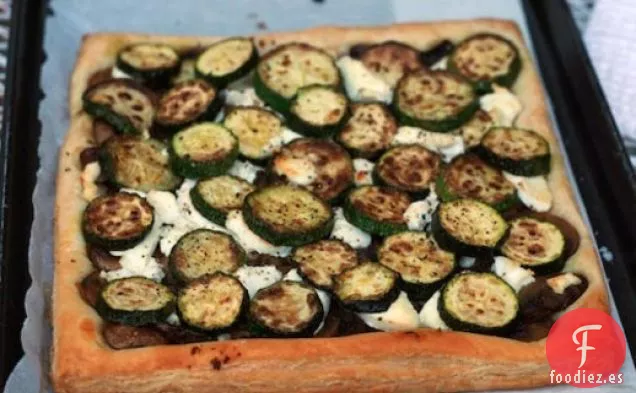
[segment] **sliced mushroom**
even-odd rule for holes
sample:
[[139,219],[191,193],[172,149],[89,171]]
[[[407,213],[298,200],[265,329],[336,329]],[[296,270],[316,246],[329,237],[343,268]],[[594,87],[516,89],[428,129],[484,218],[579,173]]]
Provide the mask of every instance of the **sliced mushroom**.
[[291,260],[287,258],[278,257],[265,254],[261,254],[254,252],[248,253],[247,265],[252,266],[262,266],[273,265],[284,275],[294,268],[295,268],[295,264]]
[[169,343],[174,344],[184,344],[198,342],[209,341],[213,339],[210,336],[184,328],[183,326],[176,326],[165,323],[161,323],[156,325],[155,327],[166,339]]
[[78,289],[83,300],[87,303],[93,307],[95,307],[99,295],[103,287],[106,283],[106,281],[100,277],[100,271],[93,271],[81,281],[78,285]]
[[125,349],[168,344],[168,340],[163,336],[161,332],[149,327],[138,327],[106,322],[103,326],[102,332],[105,340],[113,349]]
[[334,337],[338,336],[340,325],[340,319],[338,313],[337,306],[332,306],[326,318],[322,327],[315,336],[324,338],[329,337]]
[[82,168],[86,167],[89,164],[93,162],[97,162],[99,158],[99,148],[95,147],[88,147],[83,150],[80,154],[80,163]]
[[349,52],[349,56],[355,59],[359,59],[362,55],[372,44],[366,43],[360,43],[354,45],[350,47]]
[[104,121],[97,119],[93,120],[93,136],[97,145],[100,145],[111,137],[116,134],[114,129],[111,125]]
[[562,311],[575,302],[587,289],[588,283],[584,277],[578,274],[566,272],[547,276],[539,277],[532,283],[526,286],[519,291],[520,310],[521,318],[524,324],[526,324],[544,321],[549,318],[555,313]]
[[102,82],[112,79],[112,67],[108,67],[98,70],[89,76],[91,77],[88,78],[87,87],[88,88]]
[[345,336],[365,333],[372,332],[378,331],[366,325],[355,313],[348,310],[343,307],[337,306],[337,302],[334,302],[334,307],[337,307],[337,313],[339,321],[339,327],[338,331],[337,336]]
[[512,333],[510,337],[514,339],[526,342],[531,342],[540,340],[548,336],[550,329],[553,324],[553,320],[548,320],[543,322],[531,323],[524,323],[518,324],[517,329]]
[[453,50],[455,46],[451,41],[447,40],[443,40],[428,49],[421,52],[420,55],[420,60],[427,66],[432,66],[439,61],[450,54]]
[[88,244],[87,247],[87,254],[93,265],[97,270],[107,271],[111,271],[121,269],[120,258],[112,255],[106,250],[96,246]]

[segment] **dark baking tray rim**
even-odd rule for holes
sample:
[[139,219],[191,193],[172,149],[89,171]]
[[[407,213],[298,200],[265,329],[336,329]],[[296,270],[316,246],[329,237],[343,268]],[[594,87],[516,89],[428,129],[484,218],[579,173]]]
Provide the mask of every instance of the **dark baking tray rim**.
[[[545,84],[552,101],[566,151],[599,246],[603,246],[613,254],[612,260],[604,265],[633,356],[636,345],[636,318],[630,318],[636,311],[636,264],[636,224],[630,220],[636,216],[636,188],[634,176],[615,124],[575,25],[564,0],[522,0],[523,5]],[[39,88],[41,64],[44,58],[42,47],[47,0],[13,1],[7,84],[4,105],[3,133],[0,137],[0,204],[3,208],[0,218],[0,236],[3,247],[0,254],[0,389],[21,355],[20,332],[24,316],[24,295],[30,282],[27,263],[32,214],[31,200],[38,164],[37,149],[40,130],[38,107],[42,94]]]
[[578,30],[565,0],[523,0],[524,9],[544,83],[551,100],[561,136],[576,183],[588,215],[596,242],[600,250],[606,274],[633,358],[636,363],[636,320],[633,316],[636,308],[636,177],[618,130]]
[[24,295],[30,283],[28,268],[28,249],[33,211],[31,203],[36,173],[39,166],[37,150],[40,133],[40,124],[38,118],[39,101],[43,96],[39,87],[41,65],[44,59],[42,42],[47,0],[23,0],[12,2],[5,96],[3,104],[4,114],[0,139],[0,204],[2,211],[0,218],[0,237],[2,244],[0,251],[0,389],[2,392],[7,377],[22,354],[20,335],[24,317]]

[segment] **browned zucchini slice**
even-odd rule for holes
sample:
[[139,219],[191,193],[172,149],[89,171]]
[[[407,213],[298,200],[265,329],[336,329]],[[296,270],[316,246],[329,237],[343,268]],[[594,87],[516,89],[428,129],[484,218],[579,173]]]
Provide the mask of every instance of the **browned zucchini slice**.
[[169,260],[169,265],[174,276],[183,282],[188,282],[207,274],[212,274],[217,272],[232,273],[245,262],[245,253],[232,237],[227,234],[206,229],[197,229],[182,236],[172,249]]
[[284,280],[274,284],[257,292],[250,304],[249,312],[251,321],[255,324],[256,329],[264,336],[285,337],[311,337],[322,321],[324,314],[323,306],[314,288],[302,283]]
[[508,224],[495,209],[484,203],[471,199],[459,199],[448,202],[441,202],[434,214],[432,221],[432,232],[437,243],[444,249],[453,251],[460,255],[477,257],[492,255],[493,250],[502,244],[508,234]]
[[457,264],[455,254],[442,249],[425,232],[402,232],[386,238],[378,251],[378,261],[385,266],[398,273],[402,280],[402,286],[412,300],[427,300],[455,271]]
[[121,134],[141,135],[149,130],[155,117],[155,110],[153,102],[148,91],[132,80],[117,79],[115,80],[108,80],[90,87],[83,95],[83,106],[85,111],[96,118],[104,120],[112,126]]
[[329,205],[309,191],[289,185],[275,185],[258,190],[248,195],[243,206],[243,214],[246,223],[252,231],[274,245],[291,246],[298,246],[316,241],[325,237],[330,233],[333,226],[333,213]]
[[515,261],[519,262],[524,267],[531,269],[538,274],[548,274],[558,272],[562,270],[565,263],[565,253],[566,243],[564,235],[558,227],[550,222],[544,221],[531,217],[520,217],[510,222],[510,234],[501,248],[502,254]]
[[306,188],[325,200],[333,200],[350,187],[353,182],[354,171],[352,161],[348,153],[336,143],[327,140],[307,138],[300,138],[283,147],[279,153],[275,155],[272,161],[272,170],[274,174],[285,177],[289,182]]
[[192,329],[208,333],[223,333],[240,322],[249,304],[249,297],[247,291],[238,279],[220,272],[210,275],[205,275],[191,282],[178,293],[177,310],[181,320]]
[[378,161],[374,169],[374,177],[379,184],[390,186],[399,190],[415,194],[418,197],[425,197],[429,194],[430,187],[433,183],[439,172],[441,164],[441,160],[440,156],[419,145],[400,145],[392,148],[383,154]]
[[273,50],[262,57],[257,66],[254,76],[254,87],[258,96],[270,106],[280,112],[287,112],[291,100],[302,87],[313,85],[339,86],[341,82],[340,74],[332,56],[324,51],[305,43],[288,43]]
[[405,75],[399,82],[395,90],[393,104],[398,118],[403,124],[422,128],[427,130],[439,132],[447,132],[457,128],[469,120],[478,108],[479,102],[471,84],[461,77],[446,71],[438,71],[420,70]]
[[387,236],[407,229],[404,214],[412,201],[408,194],[388,187],[372,186],[363,186],[354,189],[350,192],[345,201],[343,209],[346,219],[354,225],[367,232],[382,236]]
[[405,74],[423,68],[424,66],[420,59],[420,51],[402,42],[392,41],[387,41],[382,43],[368,47],[361,55],[360,59],[366,67],[384,80],[393,87],[397,84],[399,80]]
[[441,201],[448,201],[460,198],[470,198],[479,200],[493,207],[499,211],[506,211],[518,202],[516,190],[513,184],[505,178],[501,171],[487,164],[474,154],[467,154],[455,158],[444,170],[437,180],[436,191]]
[[488,130],[495,125],[495,124],[491,116],[485,111],[478,109],[472,117],[472,118],[460,127],[459,131],[464,141],[466,149],[470,149],[479,145],[481,140]]
[[349,245],[339,240],[322,240],[317,242],[298,247],[294,251],[292,255],[292,260],[298,264],[300,273],[303,276],[314,285],[323,289],[332,289],[334,277],[343,271],[356,265],[358,261],[356,251]]
[[265,160],[271,157],[276,146],[271,142],[281,138],[284,130],[282,121],[279,116],[272,112],[262,108],[251,106],[246,107],[233,107],[226,115],[224,121],[224,125],[235,135],[239,142],[239,153],[248,159],[256,161]]
[[166,92],[161,98],[158,105],[156,120],[157,124],[162,127],[174,131],[184,128],[198,121],[207,120],[213,121],[215,117],[222,105],[222,101],[218,93],[217,89],[202,80],[196,79],[179,83]]
[[346,124],[336,138],[352,155],[367,158],[372,158],[378,155],[382,151],[389,147],[393,138],[397,133],[398,125],[394,117],[387,106],[381,103],[356,103],[351,105],[351,116]]
[[154,221],[153,209],[145,199],[135,194],[121,192],[101,196],[92,200],[84,211],[82,222],[82,228],[85,239],[88,243],[102,247],[108,250],[122,250],[130,248],[141,242],[151,229]]
[[399,277],[397,273],[378,263],[372,262],[365,262],[346,270],[335,278],[334,293],[342,303],[346,307],[358,312],[369,313],[373,313],[386,311],[399,295]]

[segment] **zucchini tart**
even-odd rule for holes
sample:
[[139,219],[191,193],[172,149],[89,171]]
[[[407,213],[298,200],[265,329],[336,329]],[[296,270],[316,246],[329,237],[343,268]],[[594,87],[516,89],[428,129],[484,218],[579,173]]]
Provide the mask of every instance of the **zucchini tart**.
[[549,383],[549,368],[543,345],[550,327],[564,311],[582,307],[608,310],[608,300],[600,263],[573,196],[562,153],[550,123],[541,83],[516,25],[506,20],[479,20],[355,28],[324,27],[295,32],[231,37],[182,37],[108,33],[85,36],[72,76],[69,97],[70,128],[61,151],[56,200],[52,367],[51,376],[57,393],[168,392],[454,392],[538,387]]

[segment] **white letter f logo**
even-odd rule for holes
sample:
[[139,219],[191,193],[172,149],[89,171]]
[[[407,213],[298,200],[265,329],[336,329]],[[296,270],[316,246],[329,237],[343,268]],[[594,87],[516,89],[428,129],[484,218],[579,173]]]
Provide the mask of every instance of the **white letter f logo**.
[[[595,350],[595,348],[587,345],[587,341],[588,335],[587,331],[592,330],[601,330],[602,325],[598,324],[596,325],[588,325],[582,326],[575,330],[572,335],[572,339],[575,344],[580,345],[576,350],[582,352],[581,357],[581,362],[578,368],[581,368],[585,364],[586,360],[586,354],[588,350]],[[583,331],[582,338],[582,343],[577,338],[577,334]]]

